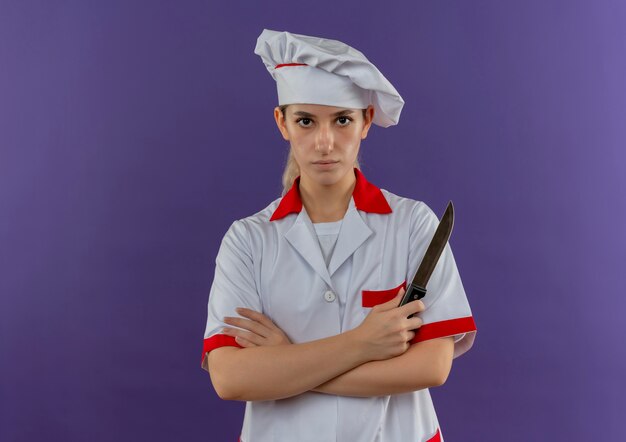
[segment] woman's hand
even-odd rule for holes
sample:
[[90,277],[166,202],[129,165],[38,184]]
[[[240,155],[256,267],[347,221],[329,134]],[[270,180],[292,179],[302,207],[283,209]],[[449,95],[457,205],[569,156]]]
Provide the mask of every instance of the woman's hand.
[[237,328],[233,328],[227,327],[223,329],[223,333],[230,336],[234,336],[238,344],[245,348],[259,346],[271,346],[276,345],[291,344],[290,340],[285,333],[266,316],[259,312],[245,308],[237,308],[236,311],[242,316],[249,319],[234,317],[225,317],[224,322]]
[[401,307],[397,307],[406,291],[402,287],[395,298],[385,303],[379,304],[373,307],[367,316],[359,326],[352,330],[353,334],[361,344],[370,360],[382,360],[401,355],[411,346],[410,342],[415,335],[415,330],[419,328],[423,322],[417,315],[408,319],[409,315],[423,311],[425,307],[421,300],[411,301]]

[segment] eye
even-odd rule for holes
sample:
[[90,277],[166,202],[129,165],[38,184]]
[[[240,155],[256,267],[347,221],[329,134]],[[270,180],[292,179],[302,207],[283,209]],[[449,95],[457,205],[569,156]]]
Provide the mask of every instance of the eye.
[[312,120],[308,118],[300,118],[296,120],[296,124],[300,125],[302,127],[310,127],[310,124],[300,124],[300,122],[305,122],[310,123]]
[[348,120],[344,123],[341,123],[340,126],[348,126],[352,120],[352,119],[346,116],[341,116],[337,118],[337,121],[344,120]]

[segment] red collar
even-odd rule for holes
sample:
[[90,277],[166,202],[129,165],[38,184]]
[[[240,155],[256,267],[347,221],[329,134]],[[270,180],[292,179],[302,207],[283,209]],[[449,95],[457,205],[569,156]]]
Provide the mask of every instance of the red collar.
[[[356,208],[365,212],[385,214],[392,212],[391,208],[381,191],[378,187],[367,181],[365,177],[359,169],[354,168],[354,172],[356,177],[356,183],[352,194]],[[302,208],[302,203],[299,191],[299,187],[300,175],[295,179],[291,188],[282,198],[278,206],[271,216],[270,221],[281,219],[291,213],[299,213]]]

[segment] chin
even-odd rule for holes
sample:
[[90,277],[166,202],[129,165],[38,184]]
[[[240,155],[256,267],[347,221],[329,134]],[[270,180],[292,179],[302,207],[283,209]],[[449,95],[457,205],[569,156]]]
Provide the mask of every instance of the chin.
[[318,183],[322,185],[326,185],[330,186],[335,184],[342,180],[346,174],[352,172],[352,167],[348,170],[344,170],[340,168],[336,168],[336,169],[324,171],[312,171],[311,177],[313,177]]

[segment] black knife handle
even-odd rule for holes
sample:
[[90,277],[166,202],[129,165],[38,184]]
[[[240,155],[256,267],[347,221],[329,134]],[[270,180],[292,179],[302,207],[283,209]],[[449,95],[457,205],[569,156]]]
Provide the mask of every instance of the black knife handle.
[[[426,289],[415,284],[411,283],[408,287],[398,307],[402,306],[412,301],[419,300],[425,296],[427,290]],[[410,318],[414,316],[414,313],[407,317]]]

